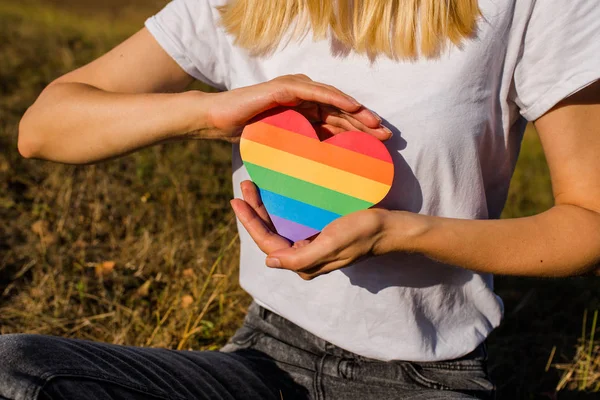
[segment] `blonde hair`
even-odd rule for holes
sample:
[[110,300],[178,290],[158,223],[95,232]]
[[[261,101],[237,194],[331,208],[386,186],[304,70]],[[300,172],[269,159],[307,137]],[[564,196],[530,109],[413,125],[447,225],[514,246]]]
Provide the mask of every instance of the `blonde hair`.
[[286,38],[298,40],[311,29],[315,40],[326,38],[330,30],[335,39],[356,52],[373,56],[383,54],[393,59],[414,59],[418,57],[433,58],[450,43],[458,46],[467,38],[474,34],[480,11],[476,0],[231,0],[228,4],[219,8],[222,26],[234,36],[237,45],[247,49],[253,54],[262,55],[270,53]]

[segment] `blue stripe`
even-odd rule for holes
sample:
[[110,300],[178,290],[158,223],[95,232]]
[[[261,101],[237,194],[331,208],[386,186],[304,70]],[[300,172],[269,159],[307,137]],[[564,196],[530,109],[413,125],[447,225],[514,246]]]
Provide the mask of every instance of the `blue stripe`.
[[331,222],[342,216],[326,210],[283,196],[259,188],[261,198],[269,213],[274,215],[320,231]]

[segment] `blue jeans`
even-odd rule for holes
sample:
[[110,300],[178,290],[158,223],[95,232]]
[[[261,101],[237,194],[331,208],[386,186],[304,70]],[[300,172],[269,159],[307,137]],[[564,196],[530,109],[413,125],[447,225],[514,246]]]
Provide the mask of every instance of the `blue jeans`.
[[361,399],[492,399],[495,391],[486,371],[486,353],[483,345],[462,359],[440,362],[383,362],[362,357],[346,351],[320,339],[283,318],[252,303],[244,324],[220,352],[177,351],[164,349],[130,347],[48,336],[20,334],[0,336],[0,399],[23,400],[38,399],[51,400],[74,399],[96,400],[113,399],[219,399],[269,400],[308,399]]

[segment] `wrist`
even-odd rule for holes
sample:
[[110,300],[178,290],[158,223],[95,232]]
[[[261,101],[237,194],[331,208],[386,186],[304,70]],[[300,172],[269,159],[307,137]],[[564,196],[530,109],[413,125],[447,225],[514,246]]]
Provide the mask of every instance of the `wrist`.
[[210,117],[210,108],[211,94],[195,90],[175,94],[176,98],[176,108],[183,112],[182,118],[180,120],[181,126],[174,131],[170,139],[196,139],[209,136],[209,133],[214,130]]
[[431,217],[405,211],[389,211],[384,221],[383,230],[380,241],[380,248],[382,253],[397,252],[420,253],[424,253],[425,249],[423,245],[428,234],[435,228],[434,219]]

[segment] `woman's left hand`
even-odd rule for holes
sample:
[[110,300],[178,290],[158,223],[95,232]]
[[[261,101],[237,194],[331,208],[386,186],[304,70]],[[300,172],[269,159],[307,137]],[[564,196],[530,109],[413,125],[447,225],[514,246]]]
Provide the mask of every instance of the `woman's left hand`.
[[385,253],[384,242],[386,227],[386,220],[391,212],[383,209],[370,209],[356,212],[335,220],[324,228],[321,233],[312,238],[294,243],[276,234],[272,224],[255,185],[250,181],[244,181],[241,185],[244,200],[238,199],[231,200],[231,204],[235,214],[262,251],[267,254],[266,265],[270,267],[292,270],[304,279],[309,280],[313,278],[347,266],[363,257]]

